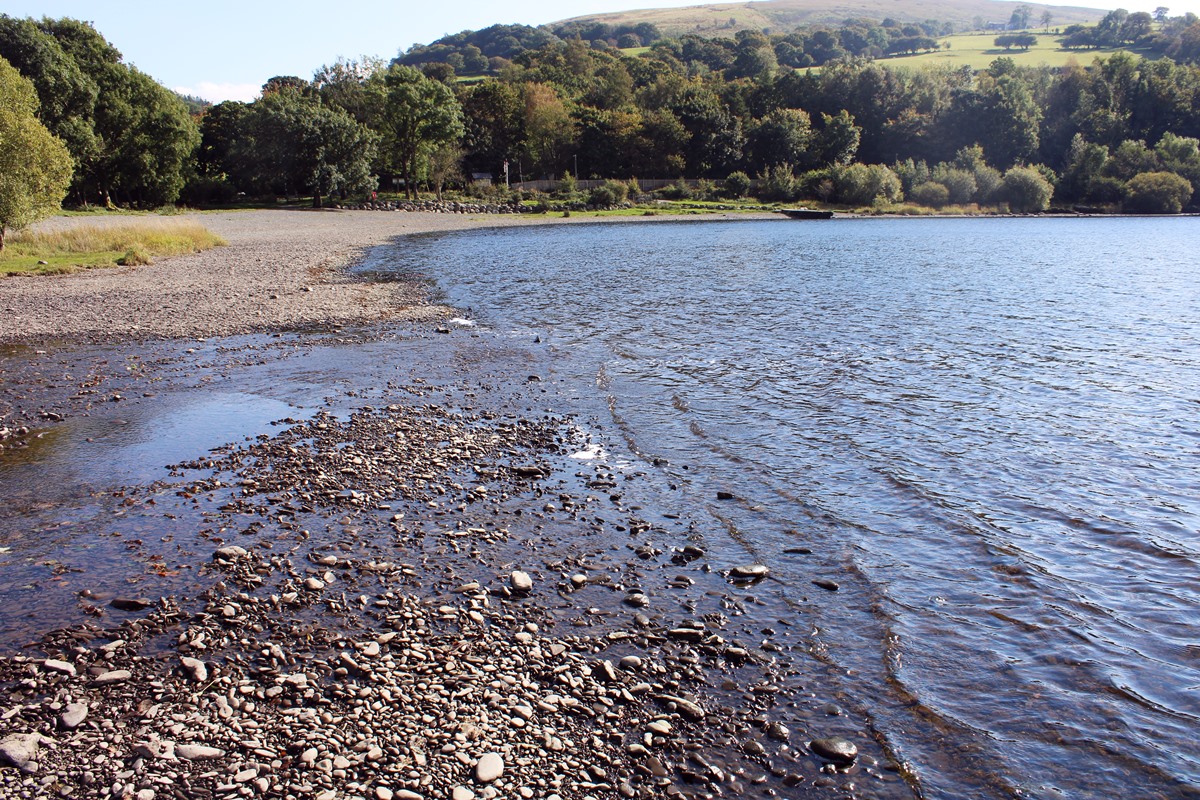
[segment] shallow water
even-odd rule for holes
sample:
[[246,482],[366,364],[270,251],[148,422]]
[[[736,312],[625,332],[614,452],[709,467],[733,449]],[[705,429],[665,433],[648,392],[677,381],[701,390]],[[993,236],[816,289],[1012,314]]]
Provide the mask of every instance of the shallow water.
[[[925,797],[1095,797],[1114,790],[1164,798],[1200,796],[1200,627],[1200,424],[1200,222],[1194,219],[1009,219],[1001,220],[871,220],[576,226],[421,237],[376,254],[370,268],[423,274],[439,282],[453,304],[517,341],[540,340],[554,348],[558,377],[579,387],[581,402],[601,405],[630,445],[684,491],[692,510],[709,520],[710,551],[736,558],[748,552],[774,569],[770,592],[813,625],[806,646],[842,676],[844,700],[870,714],[877,729]],[[812,586],[817,577],[841,584],[836,593]]]

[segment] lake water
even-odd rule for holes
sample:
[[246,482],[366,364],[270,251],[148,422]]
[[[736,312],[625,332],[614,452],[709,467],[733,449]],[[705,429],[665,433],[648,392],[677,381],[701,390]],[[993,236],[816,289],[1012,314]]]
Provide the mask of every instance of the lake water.
[[[574,383],[646,463],[656,463],[706,524],[710,554],[747,552],[774,570],[768,591],[810,626],[806,647],[842,675],[844,696],[868,712],[876,729],[925,797],[1200,797],[1200,256],[1200,219],[1159,219],[837,220],[825,223],[748,221],[570,226],[423,237],[377,252],[369,267],[427,274],[486,327],[554,349],[559,379]],[[837,593],[812,587],[814,576],[839,583]]]

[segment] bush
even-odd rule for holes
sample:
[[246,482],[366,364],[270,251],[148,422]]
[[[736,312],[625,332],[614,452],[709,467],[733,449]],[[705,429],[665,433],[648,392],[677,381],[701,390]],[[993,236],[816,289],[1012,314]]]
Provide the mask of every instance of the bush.
[[657,191],[664,198],[674,200],[684,200],[692,198],[692,191],[684,179],[680,178],[676,182]]
[[853,164],[836,170],[833,174],[834,191],[837,201],[844,204],[857,206],[896,202],[903,197],[902,185],[898,176],[884,165]]
[[759,175],[758,199],[770,202],[788,202],[794,200],[797,195],[797,185],[792,166],[784,164],[774,166],[769,168]]
[[588,205],[597,206],[613,206],[622,203],[627,199],[629,190],[628,184],[609,180],[599,186],[592,189],[589,193],[587,201]]
[[964,205],[970,203],[975,199],[978,187],[974,174],[967,170],[955,168],[943,164],[934,169],[931,179],[947,188],[949,204]]
[[1136,175],[1125,184],[1125,208],[1136,213],[1179,213],[1190,200],[1193,190],[1192,184],[1183,177],[1167,172],[1145,172]]
[[556,189],[556,194],[565,199],[572,199],[578,192],[578,184],[574,175],[568,171],[564,173]]
[[752,182],[749,176],[745,172],[739,171],[735,171],[726,177],[724,184],[725,193],[731,197],[736,198],[743,198],[748,195],[752,187]]
[[1047,210],[1053,191],[1053,187],[1038,170],[1025,167],[1015,167],[1005,173],[1001,188],[1001,195],[1008,204],[1011,210],[1017,213],[1035,213]]
[[237,189],[225,176],[194,176],[185,186],[181,194],[181,201],[190,206],[203,206],[229,204],[234,202],[237,198]]
[[140,246],[134,246],[127,250],[124,255],[117,259],[116,263],[121,266],[136,266],[147,265],[151,263],[151,259],[148,253]]
[[942,184],[935,182],[926,182],[914,187],[908,197],[914,202],[922,206],[933,208],[941,208],[949,203],[950,195],[948,188]]

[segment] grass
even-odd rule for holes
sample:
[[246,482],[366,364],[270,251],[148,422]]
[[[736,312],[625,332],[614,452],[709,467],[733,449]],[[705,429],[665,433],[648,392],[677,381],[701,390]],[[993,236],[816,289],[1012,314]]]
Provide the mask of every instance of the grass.
[[960,34],[941,38],[939,41],[950,44],[950,48],[931,53],[925,53],[909,56],[899,56],[880,59],[880,63],[888,66],[921,67],[929,65],[968,66],[975,71],[986,68],[996,59],[1002,57],[1011,58],[1018,66],[1037,66],[1062,67],[1073,61],[1085,64],[1089,63],[1097,56],[1102,57],[1120,52],[1123,48],[1102,48],[1091,50],[1066,50],[1061,48],[1054,34],[1041,33],[1035,30],[1030,32],[1038,36],[1038,43],[1025,52],[1016,48],[1009,50],[993,45],[999,32]]
[[4,249],[0,254],[0,275],[26,275],[55,274],[90,268],[145,264],[155,257],[179,255],[225,245],[223,240],[196,222],[164,219],[99,226],[81,226],[62,231],[22,232],[8,238]]

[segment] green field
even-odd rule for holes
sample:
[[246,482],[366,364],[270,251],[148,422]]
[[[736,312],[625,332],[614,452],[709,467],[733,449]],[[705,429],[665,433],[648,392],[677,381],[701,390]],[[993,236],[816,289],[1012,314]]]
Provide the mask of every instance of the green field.
[[[588,15],[574,19],[582,21],[596,21],[617,25],[632,25],[643,22],[653,23],[666,35],[678,36],[685,33],[730,37],[742,29],[786,33],[800,26],[819,24],[840,24],[849,17],[881,20],[886,17],[906,21],[923,21],[931,19],[954,24],[960,30],[985,23],[1008,22],[1015,3],[999,0],[772,0],[754,2],[688,6],[684,8],[649,9]],[[1031,18],[1037,20],[1045,10],[1051,14],[1055,26],[1097,22],[1106,14],[1104,10],[1073,6],[1048,5],[1030,2]]]
[[1056,35],[1030,31],[1038,36],[1038,43],[1026,52],[1016,48],[1009,50],[993,45],[998,32],[963,34],[945,37],[938,41],[950,44],[950,48],[931,53],[881,59],[880,63],[893,66],[922,66],[936,64],[957,67],[966,65],[975,70],[986,68],[991,62],[1000,57],[1008,57],[1020,66],[1040,66],[1061,67],[1073,60],[1083,65],[1090,64],[1094,58],[1107,56],[1120,50],[1112,48],[1102,48],[1090,50],[1064,50],[1059,46]]

